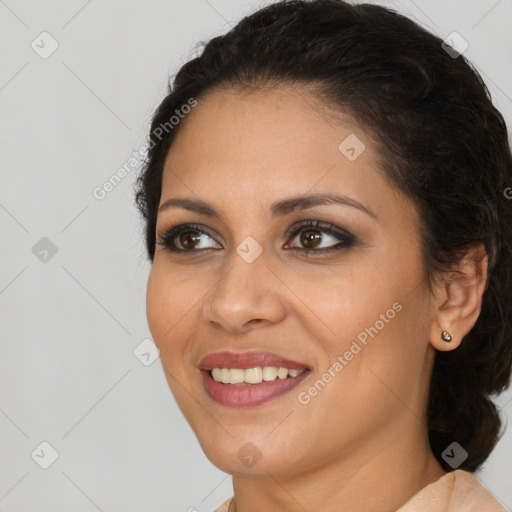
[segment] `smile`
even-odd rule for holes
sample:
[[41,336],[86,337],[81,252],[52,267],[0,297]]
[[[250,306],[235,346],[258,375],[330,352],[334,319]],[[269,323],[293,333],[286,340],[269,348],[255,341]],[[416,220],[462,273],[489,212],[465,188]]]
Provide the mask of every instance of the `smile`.
[[230,384],[235,385],[244,383],[253,384],[258,384],[264,381],[273,381],[277,379],[285,379],[289,377],[296,377],[302,373],[305,369],[300,370],[296,369],[289,369],[282,367],[265,366],[267,367],[257,367],[245,369],[238,369],[214,368],[211,372],[213,379],[217,382],[221,382],[225,384]]
[[[300,383],[312,372],[308,369],[292,370],[295,376],[290,375],[290,370],[285,368],[263,367],[264,368],[238,369],[221,369],[217,368],[211,371],[201,370],[205,390],[213,400],[222,405],[236,407],[252,407],[261,405],[281,397],[288,393]],[[229,376],[229,384],[215,379],[212,375],[214,370],[220,370],[221,376],[224,371],[224,381]],[[249,371],[249,380],[259,378],[258,383],[245,383],[245,371]],[[275,373],[277,377],[267,380],[263,380],[263,372],[268,368],[266,373],[269,377]]]

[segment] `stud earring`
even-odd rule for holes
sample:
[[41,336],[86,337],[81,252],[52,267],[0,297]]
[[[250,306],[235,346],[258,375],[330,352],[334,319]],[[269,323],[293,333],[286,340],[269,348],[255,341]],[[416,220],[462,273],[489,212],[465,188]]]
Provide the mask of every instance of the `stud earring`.
[[441,334],[441,338],[446,342],[450,342],[452,341],[452,337],[448,331],[444,330],[443,330]]

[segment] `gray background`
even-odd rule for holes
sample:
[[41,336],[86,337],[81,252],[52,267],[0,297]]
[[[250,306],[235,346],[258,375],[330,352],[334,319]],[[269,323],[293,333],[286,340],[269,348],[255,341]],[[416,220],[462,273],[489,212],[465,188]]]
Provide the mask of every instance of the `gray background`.
[[[145,314],[145,289],[149,266],[145,258],[140,222],[133,203],[132,186],[135,176],[134,170],[100,201],[92,192],[110,178],[146,140],[151,113],[165,94],[167,77],[193,56],[196,43],[224,32],[245,14],[268,2],[221,0],[88,0],[48,1],[0,0],[0,162],[0,227],[2,250],[0,254],[0,310],[2,330],[0,369],[0,511],[211,511],[232,494],[231,478],[208,462],[171,396],[158,359],[146,367],[132,352],[149,334]],[[495,102],[511,127],[512,113],[512,1],[417,0],[398,2],[374,2],[397,7],[444,38],[456,30],[470,43],[465,52],[485,78]],[[512,511],[512,426],[477,477]],[[37,37],[46,30],[59,45],[53,54],[43,59],[30,45],[35,40],[40,52],[51,49],[51,40]],[[508,391],[497,399],[509,421],[512,414],[512,392]],[[51,451],[39,444],[46,440],[59,454],[48,470],[39,466],[51,461]]]

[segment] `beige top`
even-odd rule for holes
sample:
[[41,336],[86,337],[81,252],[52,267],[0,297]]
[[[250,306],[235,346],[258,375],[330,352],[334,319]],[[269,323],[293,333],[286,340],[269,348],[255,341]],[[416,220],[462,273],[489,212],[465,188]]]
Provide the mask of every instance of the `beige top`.
[[[463,470],[456,470],[447,473],[434,482],[423,488],[395,512],[508,512],[487,488],[480,483],[473,473]],[[232,498],[228,498],[219,508],[212,512],[228,512],[228,508]]]

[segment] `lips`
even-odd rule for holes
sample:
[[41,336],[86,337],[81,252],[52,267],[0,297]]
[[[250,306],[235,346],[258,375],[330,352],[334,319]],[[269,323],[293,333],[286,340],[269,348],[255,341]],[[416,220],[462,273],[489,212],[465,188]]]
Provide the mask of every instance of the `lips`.
[[210,354],[206,356],[200,361],[199,366],[201,370],[209,371],[215,368],[234,368],[245,369],[257,367],[282,367],[290,369],[310,369],[307,365],[302,363],[285,358],[269,352],[252,352],[238,353],[225,351]]
[[252,384],[234,385],[217,382],[212,378],[209,371],[205,370],[201,370],[204,387],[209,397],[220,405],[232,407],[257,407],[285,397],[311,374],[310,370],[306,370],[296,377],[275,380],[258,384]]

